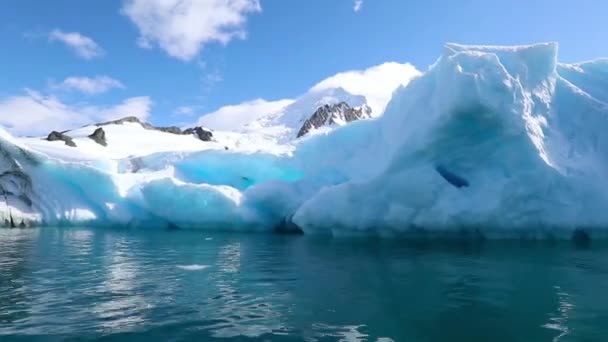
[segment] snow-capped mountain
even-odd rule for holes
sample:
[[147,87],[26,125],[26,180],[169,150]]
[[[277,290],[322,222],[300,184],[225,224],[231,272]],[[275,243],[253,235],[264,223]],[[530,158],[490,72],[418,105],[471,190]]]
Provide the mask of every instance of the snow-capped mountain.
[[[248,115],[249,121],[243,121],[243,117],[233,120],[228,116],[221,119],[223,131],[227,129],[231,131],[254,136],[262,137],[276,143],[282,144],[290,142],[297,138],[300,131],[306,122],[320,108],[327,105],[332,105],[340,103],[345,103],[354,108],[368,106],[365,96],[352,94],[339,87],[319,90],[312,90],[292,101],[276,101],[281,104],[280,108],[273,108],[273,111],[269,113],[261,113],[258,115]],[[225,115],[225,113],[218,113],[201,119],[198,123],[207,124],[209,128],[214,129],[214,126],[220,119],[214,115]],[[226,121],[232,122],[231,126]],[[331,126],[327,126],[328,130]]]
[[[45,137],[20,138],[21,142],[35,150],[61,160],[73,161],[84,160],[117,159],[163,152],[184,151],[225,150],[248,152],[264,152],[276,154],[290,153],[294,148],[292,143],[306,132],[321,128],[326,132],[334,128],[355,120],[369,118],[372,110],[365,105],[365,97],[350,94],[341,88],[310,92],[276,112],[261,117],[234,131],[216,131],[200,126],[183,129],[175,126],[158,127],[134,117],[130,117],[89,125],[79,128],[60,132],[52,131]],[[324,118],[324,110],[328,105],[332,108],[330,117]],[[354,109],[350,104],[360,105]]]
[[371,108],[366,105],[360,107],[354,108],[350,106],[345,102],[341,102],[336,104],[327,104],[320,107],[304,122],[297,134],[298,138],[303,136],[314,130],[322,128],[330,128],[336,126],[342,126],[348,123],[359,120],[371,118]]
[[302,126],[314,113],[317,109],[326,105],[331,105],[343,102],[352,107],[359,107],[367,105],[366,97],[359,95],[355,95],[348,92],[342,88],[332,88],[318,91],[311,91],[300,97],[293,103],[286,107],[280,112],[271,115],[273,124],[283,125],[292,129],[297,132]]

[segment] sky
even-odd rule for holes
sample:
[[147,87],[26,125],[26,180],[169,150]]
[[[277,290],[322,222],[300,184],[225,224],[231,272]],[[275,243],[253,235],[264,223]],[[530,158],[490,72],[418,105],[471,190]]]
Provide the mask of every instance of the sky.
[[209,113],[247,110],[253,106],[259,110],[268,110],[324,84],[363,86],[372,80],[391,86],[412,73],[412,66],[423,71],[440,56],[444,43],[508,45],[550,41],[559,42],[559,61],[573,62],[608,56],[607,33],[608,0],[522,0],[500,1],[476,0],[435,0],[417,1],[395,0],[55,0],[4,0],[0,5],[0,124],[18,134],[38,134],[69,125],[73,126],[133,114],[159,125],[185,125],[195,123]]

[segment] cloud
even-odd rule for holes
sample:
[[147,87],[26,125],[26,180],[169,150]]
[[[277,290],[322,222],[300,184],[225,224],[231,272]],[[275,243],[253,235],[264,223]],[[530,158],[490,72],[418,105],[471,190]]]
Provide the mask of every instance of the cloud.
[[339,73],[333,76],[329,77],[313,86],[310,91],[319,91],[331,88],[336,88],[341,87],[352,94],[365,96],[368,104],[372,109],[374,113],[379,113],[383,112],[385,107],[392,96],[392,92],[400,85],[407,85],[411,79],[422,74],[414,66],[408,63],[387,62],[382,64],[374,66],[364,70],[355,70]]
[[124,89],[125,87],[121,82],[108,76],[103,75],[99,75],[92,78],[86,77],[69,77],[60,83],[50,86],[54,89],[66,91],[75,91],[90,95],[103,93],[115,88]]
[[138,97],[133,97],[123,100],[120,104],[108,107],[85,107],[82,111],[96,122],[99,120],[113,120],[123,118],[127,116],[134,116],[144,120],[148,118],[150,114],[152,103],[151,99],[146,96],[140,96]]
[[212,42],[226,44],[235,38],[246,38],[245,26],[247,14],[261,12],[261,7],[258,0],[125,0],[121,12],[129,18],[139,29],[140,35],[138,42],[141,47],[150,48],[157,45],[171,56],[183,60],[188,61],[196,57],[205,45]]
[[227,105],[211,113],[206,114],[200,118],[198,124],[212,129],[221,130],[239,130],[245,125],[254,121],[266,115],[274,113],[293,103],[293,100],[288,99],[273,101],[268,101],[261,99],[244,102],[236,105]]
[[174,115],[183,116],[191,116],[195,114],[197,110],[199,110],[200,106],[181,106],[176,108],[173,112]]
[[354,2],[354,6],[353,8],[354,12],[359,12],[362,8],[363,4],[363,0],[355,0]]
[[54,130],[65,130],[96,122],[111,120],[127,116],[136,116],[145,120],[149,115],[152,103],[149,97],[144,96],[128,98],[116,105],[110,106],[98,106],[87,104],[68,105],[64,103],[56,97],[51,95],[45,95],[33,90],[27,90],[24,95],[10,97],[0,101],[0,124],[16,135],[45,135]]
[[222,82],[223,81],[223,77],[219,70],[215,70],[203,76],[203,80],[204,84],[208,87],[211,87],[218,83]]
[[77,55],[85,59],[92,59],[97,57],[101,57],[104,53],[103,49],[92,39],[77,32],[64,32],[58,29],[55,29],[49,33],[49,40],[62,42],[75,51]]

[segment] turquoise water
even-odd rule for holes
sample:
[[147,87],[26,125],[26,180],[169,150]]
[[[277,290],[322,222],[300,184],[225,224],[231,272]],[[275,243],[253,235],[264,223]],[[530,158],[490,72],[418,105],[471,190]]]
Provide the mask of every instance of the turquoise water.
[[492,242],[479,243],[423,242],[250,234],[209,234],[205,232],[80,229],[46,229],[0,230],[0,341],[24,340],[193,341],[477,341],[608,341],[608,245],[596,243],[581,250],[568,243]]

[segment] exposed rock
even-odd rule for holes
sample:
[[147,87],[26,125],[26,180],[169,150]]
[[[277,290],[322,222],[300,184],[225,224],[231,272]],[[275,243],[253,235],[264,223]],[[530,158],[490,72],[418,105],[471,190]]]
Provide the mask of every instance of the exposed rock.
[[199,126],[194,127],[183,130],[178,127],[174,126],[162,127],[157,127],[150,124],[142,121],[138,118],[133,116],[129,116],[121,119],[96,124],[97,128],[98,127],[109,125],[121,125],[125,123],[137,123],[141,125],[144,129],[160,131],[162,132],[179,135],[195,135],[199,139],[203,141],[211,141],[213,136],[212,132],[203,128]]
[[357,108],[350,107],[346,102],[340,102],[340,103],[329,105],[325,105],[319,108],[308,118],[300,129],[297,135],[298,138],[306,134],[315,129],[317,129],[323,126],[338,125],[342,125],[354,121],[370,118],[371,116],[371,108],[365,105],[361,107]]
[[53,131],[47,136],[46,140],[51,141],[64,141],[65,145],[72,147],[76,147],[76,145],[71,137],[70,137],[66,134],[60,132],[54,131]]
[[148,128],[144,126],[152,126],[140,120],[140,119],[134,116],[129,116],[116,120],[114,120],[101,123],[97,123],[95,126],[99,127],[109,125],[121,125],[125,123],[140,123],[144,128]]
[[155,127],[151,128],[153,129],[164,132],[174,134],[181,135],[185,134],[181,129],[175,126],[171,126],[167,127]]
[[211,141],[213,136],[212,132],[203,128],[199,126],[195,126],[197,127],[189,128],[183,131],[183,134],[186,135],[192,134],[196,136],[199,139],[203,141]]
[[97,143],[103,146],[107,146],[106,136],[105,132],[103,128],[99,127],[90,135],[88,137]]

